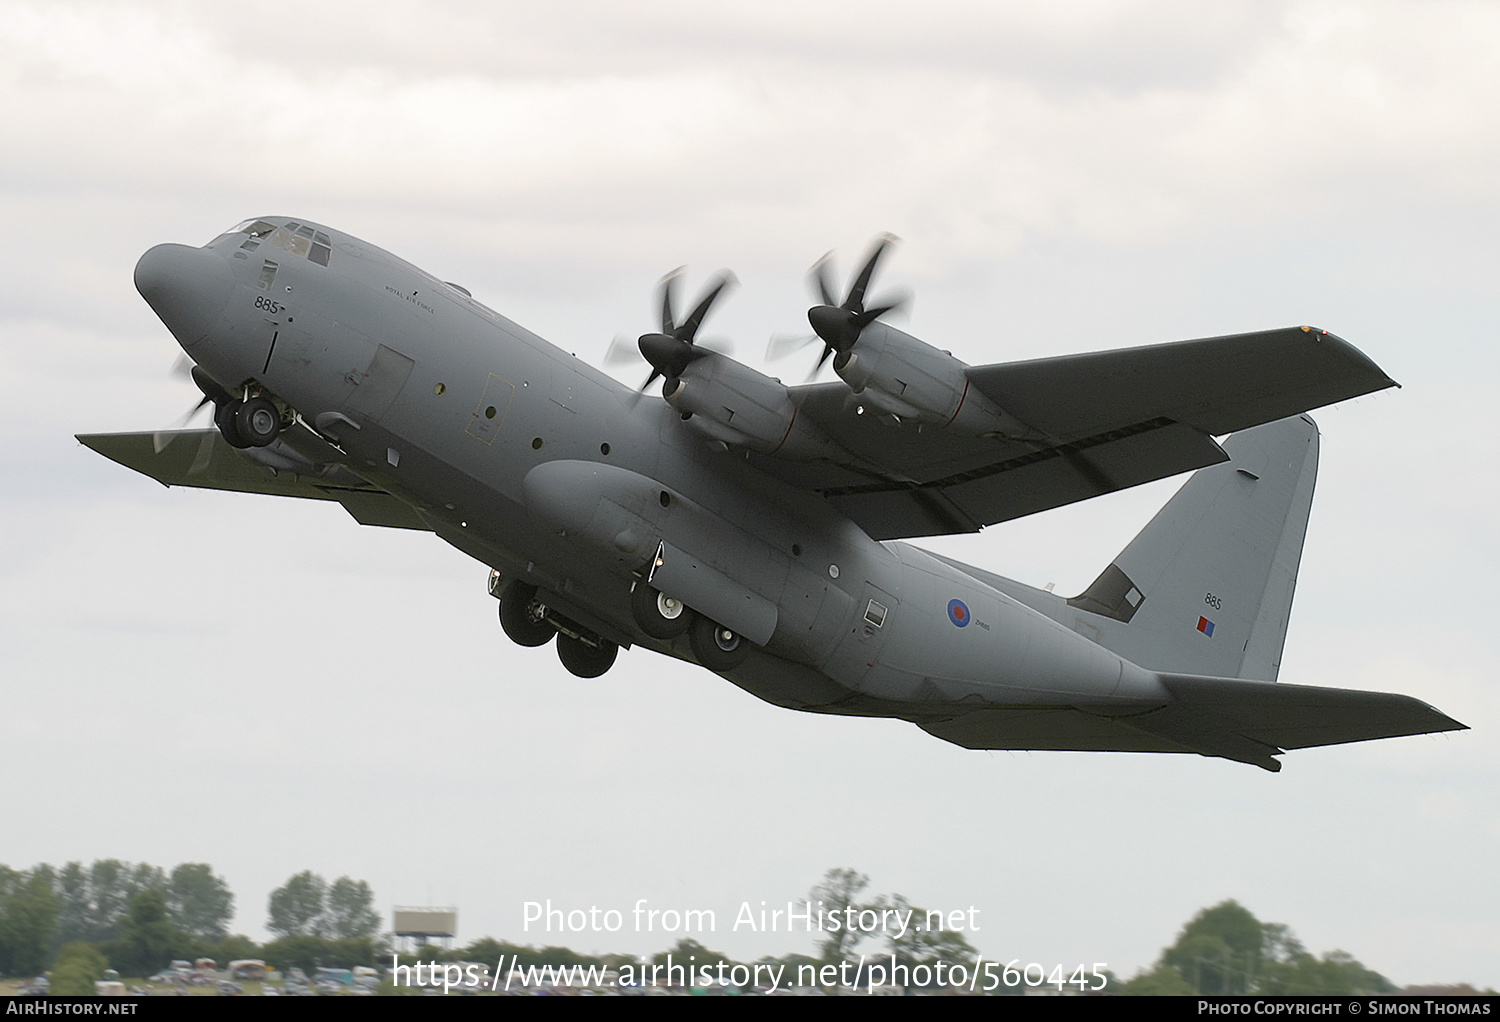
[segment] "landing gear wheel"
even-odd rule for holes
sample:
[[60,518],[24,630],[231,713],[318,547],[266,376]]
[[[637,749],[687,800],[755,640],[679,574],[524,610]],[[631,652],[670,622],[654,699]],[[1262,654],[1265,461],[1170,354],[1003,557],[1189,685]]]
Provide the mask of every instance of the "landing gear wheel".
[[559,658],[565,668],[574,675],[581,678],[596,678],[606,673],[617,659],[618,647],[615,643],[605,639],[597,639],[597,645],[591,645],[583,640],[558,632],[556,647]]
[[225,441],[233,447],[240,449],[248,448],[251,444],[241,436],[237,422],[237,414],[241,405],[240,400],[233,400],[217,405],[214,418],[215,423]]
[[638,582],[630,596],[632,614],[638,626],[650,637],[663,640],[673,639],[685,633],[691,625],[695,616],[693,612],[679,601],[660,592],[644,582]]
[[282,427],[280,412],[274,403],[263,395],[240,403],[234,415],[235,426],[239,435],[249,446],[264,447],[274,442]]
[[701,665],[715,672],[722,672],[730,670],[744,662],[751,650],[751,644],[737,633],[701,615],[695,615],[688,633],[693,653]]
[[501,595],[499,611],[500,623],[507,636],[518,645],[529,647],[538,647],[546,644],[557,634],[556,630],[546,619],[546,605],[538,599],[536,587],[513,579],[506,586]]

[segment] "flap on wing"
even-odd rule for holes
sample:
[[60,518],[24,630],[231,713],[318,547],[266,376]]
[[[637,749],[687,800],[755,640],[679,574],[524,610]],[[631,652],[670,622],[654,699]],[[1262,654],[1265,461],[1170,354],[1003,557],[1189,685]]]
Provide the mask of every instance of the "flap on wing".
[[[870,422],[873,416],[823,415],[824,395],[818,395],[818,426],[852,451],[871,452],[846,464],[791,462],[751,455],[750,462],[794,485],[820,493],[877,540],[978,531],[986,526],[1225,461],[1228,457],[1210,435],[1163,417],[1062,441],[1042,442],[961,437],[936,430],[893,428]],[[884,472],[868,466],[876,456],[884,456]]]
[[371,486],[339,465],[316,465],[280,440],[268,447],[239,450],[229,445],[215,429],[79,435],[77,439],[89,448],[122,465],[170,486],[194,487],[310,499],[339,501],[360,524],[419,529],[428,528],[408,505],[388,493]]
[[365,525],[426,531],[431,531],[429,527],[418,515],[415,509],[403,501],[383,491],[336,490],[331,494],[359,524]]
[[1228,460],[1225,452],[1209,437],[1181,424],[1162,420],[1130,429],[1037,450],[921,483],[872,483],[826,488],[823,495],[878,539],[931,534],[976,531],[981,526],[1012,519]]

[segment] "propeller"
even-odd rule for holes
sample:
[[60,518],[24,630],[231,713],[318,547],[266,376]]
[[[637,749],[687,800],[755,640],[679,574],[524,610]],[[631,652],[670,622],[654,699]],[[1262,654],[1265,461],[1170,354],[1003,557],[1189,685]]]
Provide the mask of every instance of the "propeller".
[[232,400],[231,396],[196,365],[185,355],[180,354],[169,371],[172,376],[191,379],[204,396],[167,430],[159,431],[153,435],[153,448],[156,453],[161,453],[187,424],[206,406],[211,403],[218,405]]
[[[678,269],[662,279],[658,288],[662,330],[641,335],[636,342],[639,353],[651,367],[651,372],[639,390],[643,392],[658,378],[674,379],[684,371],[690,363],[710,351],[721,350],[719,345],[701,344],[696,341],[697,331],[713,305],[725,290],[738,282],[727,270],[710,281],[697,304],[685,319],[679,322],[676,317],[676,295],[684,270]],[[625,361],[626,343],[617,338],[606,355],[606,362]]]
[[[834,294],[831,269],[832,253],[825,255],[809,270],[809,278],[820,304],[808,310],[808,318],[817,338],[823,342],[824,348],[813,370],[814,375],[832,355],[849,351],[854,347],[865,327],[885,315],[905,305],[909,300],[909,295],[901,293],[891,295],[868,309],[865,304],[866,293],[875,271],[888,248],[899,240],[891,234],[884,234],[877,238],[862,267],[855,276],[843,301],[839,303]],[[773,347],[787,348],[789,342],[772,340]]]

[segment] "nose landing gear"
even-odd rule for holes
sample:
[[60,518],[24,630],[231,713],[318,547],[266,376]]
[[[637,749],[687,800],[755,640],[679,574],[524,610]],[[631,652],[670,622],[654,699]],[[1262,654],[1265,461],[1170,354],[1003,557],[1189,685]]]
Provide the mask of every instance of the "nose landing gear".
[[232,446],[240,449],[268,446],[276,440],[284,425],[283,415],[276,403],[263,394],[244,399],[230,399],[226,393],[225,399],[216,405],[215,423],[224,439]]
[[234,416],[235,425],[239,434],[250,446],[263,447],[273,442],[282,428],[282,416],[274,402],[264,396],[257,396],[241,402]]

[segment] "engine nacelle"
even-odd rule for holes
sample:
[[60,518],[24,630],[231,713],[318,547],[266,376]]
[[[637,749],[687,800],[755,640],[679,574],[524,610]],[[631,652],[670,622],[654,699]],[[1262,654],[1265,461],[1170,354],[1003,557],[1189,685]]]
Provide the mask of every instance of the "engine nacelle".
[[708,353],[692,361],[681,375],[667,383],[662,396],[686,419],[688,425],[708,438],[730,446],[782,457],[802,459],[833,456],[836,452],[822,436],[798,423],[797,409],[783,383],[718,353]]
[[993,434],[1016,435],[1027,432],[1027,427],[997,406],[969,382],[963,362],[903,332],[876,321],[865,328],[854,348],[840,353],[833,360],[834,369],[864,405],[904,422],[954,429],[973,435]]

